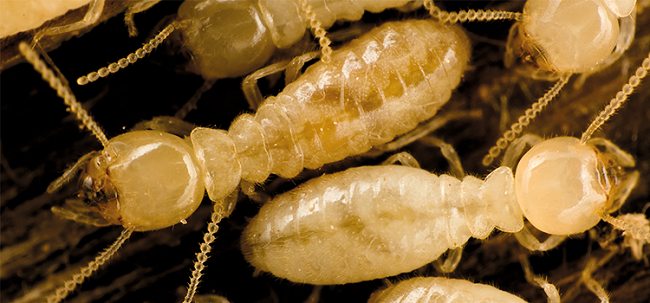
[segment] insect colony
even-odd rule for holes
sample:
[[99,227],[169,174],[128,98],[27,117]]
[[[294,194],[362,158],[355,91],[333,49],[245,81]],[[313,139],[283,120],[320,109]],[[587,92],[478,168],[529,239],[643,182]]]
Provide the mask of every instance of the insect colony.
[[[48,209],[73,195],[73,188],[52,196],[41,196],[45,187],[82,154],[99,149],[94,138],[87,138],[86,131],[77,131],[75,122],[61,122],[65,117],[60,101],[29,66],[20,66],[25,71],[3,71],[3,156],[7,163],[3,170],[3,196],[2,227],[3,241],[16,241],[31,248],[21,250],[11,242],[3,243],[3,284],[3,299],[13,299],[32,291],[50,279],[55,288],[63,282],[51,274],[74,265],[83,266],[117,237],[120,229],[113,227],[99,229],[56,218]],[[493,22],[485,26],[463,25],[471,33],[473,52],[471,64],[477,69],[466,73],[463,81],[444,109],[482,109],[482,119],[455,122],[434,133],[453,145],[459,152],[465,171],[485,177],[494,167],[485,168],[480,165],[481,158],[500,134],[501,96],[507,97],[509,114],[515,118],[549,87],[549,83],[514,76],[513,70],[502,68],[503,43],[511,22]],[[212,206],[205,203],[188,220],[188,224],[151,232],[134,234],[118,254],[71,295],[67,300],[91,301],[128,300],[128,296],[143,295],[153,302],[167,302],[171,296],[181,298],[184,294],[190,269]],[[172,115],[201,83],[201,79],[180,75],[155,63],[155,52],[149,62],[141,62],[93,87],[71,87],[80,101],[98,96],[96,105],[89,110],[110,137],[114,137],[138,122],[160,115]],[[224,295],[234,302],[247,302],[256,300],[303,301],[313,289],[308,285],[298,285],[266,275],[252,278],[253,269],[241,257],[239,238],[249,219],[257,214],[259,205],[241,200],[232,216],[222,221],[198,294],[213,293]],[[624,83],[635,68],[647,54],[647,11],[638,15],[635,41],[624,57],[610,68],[589,77],[581,88],[566,87],[560,96],[525,131],[547,137],[554,135],[577,135]],[[547,300],[543,292],[530,284],[509,282],[524,277],[516,256],[522,249],[511,235],[495,234],[485,241],[470,240],[458,268],[450,277],[471,279],[476,282],[493,283],[503,290],[523,296],[528,301]],[[647,118],[647,87],[642,84],[628,102],[605,126],[602,134],[634,157],[642,177],[620,213],[641,212],[647,199],[648,150],[643,121]],[[103,64],[84,63],[66,67],[66,53],[91,53],[90,59],[105,62],[134,50],[140,42],[104,35],[115,31],[127,36],[121,20],[112,20],[106,25],[117,24],[111,29],[99,27],[77,41],[71,41],[50,54],[68,80],[88,72],[89,68]],[[536,274],[547,276],[565,295],[577,280],[570,277],[581,272],[589,256],[601,257],[608,252],[584,236],[577,236],[544,255],[530,257]],[[597,281],[611,281],[603,287],[612,294],[612,302],[644,298],[643,286],[649,283],[646,267],[626,253],[617,255],[594,273]],[[216,94],[203,96],[200,110],[190,113],[187,120],[198,125],[226,129],[234,118],[248,107],[237,88],[241,79],[217,81]],[[378,281],[327,287],[321,291],[321,300],[327,301],[342,298],[364,302],[384,282]],[[443,174],[447,169],[437,149],[417,143],[407,147],[427,170]],[[103,43],[120,45],[119,40],[132,45],[117,53],[101,54],[101,49],[88,49],[96,30]],[[384,23],[387,18],[425,17],[425,11],[410,14],[370,16],[367,22]],[[23,101],[13,103],[8,91],[12,80],[25,87],[15,98]],[[157,5],[142,16],[171,14],[175,9]],[[378,163],[356,160],[331,170]],[[256,292],[233,293],[226,291],[244,286]],[[161,285],[172,292],[164,294],[147,289]],[[601,222],[599,238],[604,238],[609,228]],[[438,275],[429,267],[418,273],[425,276]],[[502,41],[500,46],[482,42],[485,38]],[[143,19],[141,31],[157,22]],[[47,131],[29,133],[35,126],[41,124]],[[52,237],[38,237],[45,231],[54,232]],[[626,287],[637,289],[631,298],[622,297],[631,293]],[[184,91],[185,95],[171,97],[172,92]],[[294,186],[289,181],[279,192]],[[447,6],[449,11],[468,8]],[[21,107],[30,114],[17,112]],[[45,100],[25,102],[39,97]],[[54,124],[64,130],[52,130]],[[577,291],[588,292],[583,285]],[[593,301],[596,297],[589,295],[586,300]],[[520,7],[506,7],[520,12]],[[26,239],[41,239],[31,243]]]

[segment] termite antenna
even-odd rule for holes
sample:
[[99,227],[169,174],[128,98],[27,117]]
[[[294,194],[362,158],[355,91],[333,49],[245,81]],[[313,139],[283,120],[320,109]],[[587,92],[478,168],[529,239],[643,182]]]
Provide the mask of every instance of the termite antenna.
[[194,264],[194,269],[190,278],[190,283],[185,297],[183,303],[192,303],[196,292],[202,275],[202,271],[205,267],[204,263],[208,260],[208,254],[211,250],[211,245],[214,241],[216,239],[214,235],[219,229],[218,223],[219,224],[223,218],[229,216],[232,212],[237,201],[239,187],[235,191],[225,198],[224,203],[214,203],[213,210],[211,217],[211,221],[208,225],[208,230],[204,235],[203,239],[204,241],[200,246],[200,253],[197,254],[197,260]]
[[580,142],[584,144],[588,140],[589,140],[595,131],[603,125],[628,98],[628,97],[640,83],[640,82],[647,74],[648,70],[650,70],[650,54],[644,59],[641,66],[637,68],[635,74],[630,77],[628,81],[610,102],[608,106],[598,115],[587,129],[582,135]]
[[80,77],[76,80],[78,85],[84,85],[97,80],[101,77],[105,77],[112,73],[115,73],[121,69],[126,68],[129,64],[133,64],[139,59],[143,58],[157,47],[175,30],[181,28],[181,23],[177,21],[174,21],[166,27],[158,34],[142,47],[130,54],[125,58],[120,59],[116,62],[110,64],[106,67],[100,68],[97,72],[92,72],[85,76]]
[[510,142],[516,139],[519,134],[523,131],[523,127],[526,127],[548,104],[559,92],[568,81],[572,74],[571,71],[562,75],[552,88],[526,111],[524,115],[518,118],[518,122],[514,123],[509,130],[504,133],[504,134],[489,151],[488,155],[485,156],[482,162],[484,166],[490,165],[503,149],[507,148]]
[[523,13],[503,11],[497,11],[491,10],[487,11],[483,10],[467,10],[469,11],[462,10],[458,12],[451,12],[444,11],[434,5],[433,0],[424,0],[424,6],[429,12],[432,17],[442,23],[449,23],[454,24],[458,22],[462,23],[466,22],[508,20],[522,21],[524,17]]
[[135,25],[134,20],[134,15],[137,13],[142,12],[150,8],[162,0],[145,0],[136,3],[128,7],[127,12],[126,10],[124,20],[128,30],[130,37],[134,37],[138,35],[138,31]]
[[321,49],[322,54],[321,59],[324,63],[329,63],[331,60],[332,48],[330,47],[331,41],[328,37],[326,37],[327,32],[323,28],[321,23],[316,17],[316,15],[312,8],[311,4],[307,4],[305,0],[299,0],[302,10],[304,11],[307,18],[310,22],[310,26],[316,38],[318,38]]
[[53,89],[57,91],[58,96],[62,98],[72,113],[76,114],[78,120],[82,121],[83,125],[91,131],[106,149],[109,145],[109,142],[107,138],[100,128],[89,114],[85,111],[72,92],[68,85],[64,85],[61,79],[55,76],[53,72],[39,57],[38,53],[29,47],[28,43],[21,42],[19,46],[19,50],[26,59],[31,64],[37,72],[41,74],[43,79],[48,82]]
[[47,303],[57,303],[64,299],[70,291],[74,290],[76,286],[82,283],[84,279],[89,277],[102,265],[114,255],[114,254],[131,235],[134,230],[129,228],[124,230],[115,242],[103,252],[98,255],[95,260],[90,262],[86,267],[82,268],[80,272],[76,274],[69,280],[65,282],[63,286],[56,289],[55,293],[47,298]]

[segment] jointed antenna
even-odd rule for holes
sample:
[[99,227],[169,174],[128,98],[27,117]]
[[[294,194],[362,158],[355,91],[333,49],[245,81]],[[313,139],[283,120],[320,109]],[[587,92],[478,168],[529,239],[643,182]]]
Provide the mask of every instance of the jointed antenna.
[[97,271],[98,267],[102,265],[111,258],[114,253],[119,250],[123,243],[131,236],[133,229],[128,228],[123,230],[121,234],[116,241],[112,245],[99,255],[77,274],[75,274],[71,280],[65,282],[63,287],[56,289],[55,293],[47,298],[47,303],[57,303],[64,299],[70,291],[74,290],[76,286],[82,283],[84,279],[90,277],[93,272]]
[[321,47],[322,56],[321,57],[321,61],[328,64],[331,60],[332,48],[330,47],[331,41],[328,37],[326,37],[327,32],[323,29],[322,24],[317,18],[315,13],[313,10],[311,5],[306,2],[306,0],[299,0],[301,7],[307,18],[310,22],[310,26],[313,31],[315,36],[319,39],[319,44]]
[[146,44],[134,52],[116,62],[110,64],[106,67],[101,68],[96,72],[92,72],[85,76],[80,77],[76,80],[78,85],[84,85],[97,80],[101,77],[105,77],[112,73],[115,73],[121,69],[125,68],[130,64],[134,64],[137,60],[142,58],[153,51],[161,43],[176,29],[181,28],[181,22],[174,21],[166,27]]
[[454,24],[458,22],[465,23],[463,22],[485,21],[508,20],[522,21],[525,18],[523,13],[503,11],[497,11],[489,10],[491,11],[479,10],[470,10],[466,11],[462,10],[458,12],[446,12],[435,6],[432,0],[424,0],[424,6],[433,18],[438,20],[442,23],[449,23]]
[[527,110],[523,116],[519,117],[518,122],[514,123],[509,130],[504,133],[503,137],[498,140],[495,146],[490,149],[488,155],[485,156],[482,162],[484,166],[490,165],[497,156],[499,156],[500,152],[507,147],[509,143],[516,139],[517,135],[523,131],[523,127],[527,126],[548,104],[560,91],[568,81],[572,74],[570,72],[562,75],[556,84],[543,96]]
[[89,129],[102,144],[106,149],[109,145],[109,141],[105,135],[89,114],[85,111],[81,105],[76,99],[68,85],[64,85],[60,79],[56,77],[52,70],[40,59],[38,53],[33,50],[26,42],[21,42],[19,46],[20,51],[27,61],[31,63],[36,71],[41,74],[43,79],[48,82],[53,89],[57,91],[58,96],[62,98],[72,113],[76,114],[78,120],[82,121],[83,125]]
[[641,79],[645,77],[650,69],[650,54],[645,58],[641,66],[637,68],[635,74],[630,77],[628,81],[610,102],[608,106],[597,116],[582,136],[580,142],[584,144],[588,141],[596,130],[601,127],[628,98],[628,97],[640,83]]

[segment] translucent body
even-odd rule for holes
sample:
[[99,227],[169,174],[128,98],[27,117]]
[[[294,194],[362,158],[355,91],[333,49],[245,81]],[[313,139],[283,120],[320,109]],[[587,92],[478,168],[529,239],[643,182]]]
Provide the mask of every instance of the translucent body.
[[92,0],[60,0],[56,1],[44,0],[5,0],[1,2],[0,17],[0,37],[4,37],[39,27],[45,22],[60,16],[70,10],[75,9],[88,4]]
[[[193,63],[189,70],[201,75],[206,79],[214,79],[243,76],[249,74],[264,65],[278,48],[288,48],[300,40],[309,26],[309,20],[305,17],[298,0],[215,1],[185,1],[178,10],[179,21],[188,25],[182,32],[183,45],[191,54]],[[407,4],[410,0],[374,1],[308,1],[325,29],[329,27],[337,20],[359,20],[365,11],[379,12],[392,7],[399,7]]]
[[[548,140],[540,149],[566,144],[579,145],[579,153],[568,166],[549,161],[544,164],[564,175],[577,176],[581,184],[549,181],[549,172],[534,169],[536,159],[529,160],[531,151],[520,162],[517,174],[534,175],[527,180],[542,181],[544,194],[538,199],[539,192],[516,193],[515,179],[510,168],[502,166],[495,170],[483,181],[471,176],[465,177],[462,181],[446,175],[437,176],[420,169],[398,166],[361,167],[311,180],[265,204],[243,233],[242,250],[247,260],[258,269],[295,282],[314,284],[342,284],[381,278],[416,269],[436,259],[446,250],[461,247],[470,237],[485,239],[495,227],[506,232],[519,232],[524,226],[522,210],[537,204],[541,206],[526,214],[533,226],[539,220],[550,220],[548,212],[534,213],[561,198],[562,206],[570,210],[581,200],[598,203],[598,207],[589,209],[594,213],[573,212],[574,217],[562,216],[557,236],[581,232],[596,225],[592,218],[607,207],[607,194],[600,200],[594,202],[592,193],[579,194],[581,189],[599,182],[604,184],[613,181],[609,174],[601,174],[613,163],[603,163],[593,147],[582,145],[577,138],[560,137]],[[580,230],[570,230],[574,221],[578,222]],[[592,226],[583,226],[583,220],[593,222]]]
[[608,58],[618,41],[619,31],[618,17],[608,8],[602,0],[528,0],[524,9],[525,18],[519,28],[522,39],[522,51],[531,55],[540,68],[550,71],[560,73],[568,72],[581,73],[598,69],[600,64]]
[[489,285],[474,283],[464,280],[439,277],[417,277],[394,284],[385,289],[379,290],[373,293],[367,303],[433,303],[437,302],[452,303],[472,303],[476,302],[487,303],[497,303],[501,302],[516,303],[525,303],[523,299]]
[[[200,178],[212,201],[221,201],[233,191],[242,179],[252,182],[263,182],[272,173],[287,178],[295,177],[304,167],[313,168],[367,151],[374,145],[385,143],[415,127],[420,122],[433,116],[450,97],[452,90],[458,85],[469,60],[469,42],[458,27],[447,27],[431,21],[404,21],[384,24],[333,53],[331,64],[319,62],[308,68],[301,77],[289,85],[276,97],[267,98],[255,115],[244,114],[235,120],[228,131],[199,128],[194,129],[190,137],[198,167],[186,169],[201,171]],[[149,186],[164,186],[165,182],[153,176],[141,182],[149,182],[154,185],[138,185],[132,193],[118,192],[119,196],[147,194]],[[114,183],[127,183],[144,173],[138,172],[132,175],[112,176]],[[180,221],[174,219],[157,222],[152,229],[173,225]],[[158,169],[164,171],[166,161],[160,160]],[[132,132],[128,136],[138,137],[140,132]],[[202,192],[202,186],[198,185],[193,191]],[[110,210],[116,207],[103,207]]]

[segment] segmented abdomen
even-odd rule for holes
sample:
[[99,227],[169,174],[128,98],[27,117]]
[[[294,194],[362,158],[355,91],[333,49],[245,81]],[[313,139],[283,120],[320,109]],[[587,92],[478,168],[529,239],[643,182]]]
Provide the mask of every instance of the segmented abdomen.
[[242,249],[247,260],[258,269],[295,282],[314,284],[342,284],[380,278],[414,270],[435,259],[450,247],[458,247],[467,241],[471,235],[465,224],[464,213],[460,199],[460,180],[444,175],[439,177],[423,170],[400,166],[355,167],[344,172],[325,176],[312,180],[264,205],[257,216],[250,223],[242,236]]
[[523,228],[523,220],[514,191],[514,180],[511,170],[502,166],[482,181],[470,175],[461,180],[445,175],[436,176],[420,169],[402,166],[368,166],[348,169],[342,172],[313,179],[265,204],[243,233],[242,250],[247,260],[258,269],[295,282],[314,284],[341,284],[376,279],[414,270],[436,259],[448,249],[462,246],[471,236],[482,239],[488,236],[495,227],[508,232],[514,232]]
[[332,62],[328,64],[319,62],[310,67],[298,80],[290,84],[276,97],[269,97],[258,111],[254,118],[263,128],[268,144],[271,172],[284,177],[294,177],[304,168],[314,168],[368,151],[371,147],[391,141],[395,136],[405,133],[433,115],[450,98],[452,90],[458,85],[469,60],[470,50],[468,40],[460,28],[444,26],[432,21],[413,20],[401,22],[389,22],[375,29],[332,54]]

